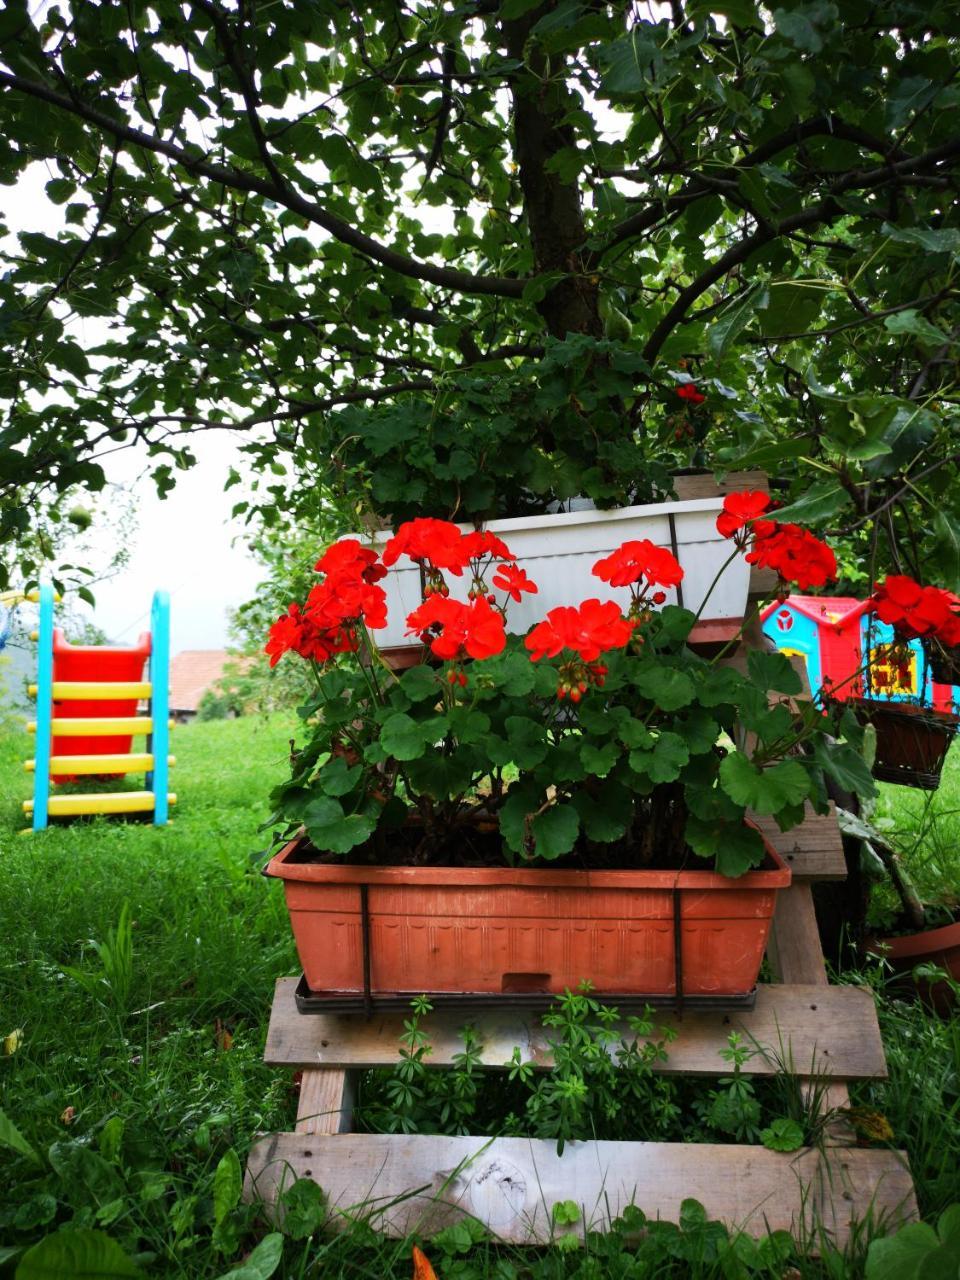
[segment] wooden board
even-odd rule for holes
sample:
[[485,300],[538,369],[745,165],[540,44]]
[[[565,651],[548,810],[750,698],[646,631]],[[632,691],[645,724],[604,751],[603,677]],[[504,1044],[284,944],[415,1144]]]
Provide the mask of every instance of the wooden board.
[[853,1224],[871,1212],[892,1226],[917,1215],[912,1181],[902,1152],[830,1148],[783,1155],[755,1146],[626,1142],[569,1143],[560,1157],[553,1141],[504,1138],[369,1135],[305,1136],[281,1134],[263,1138],[251,1149],[245,1183],[245,1198],[270,1202],[297,1177],[310,1177],[324,1188],[332,1210],[331,1227],[344,1226],[353,1218],[366,1219],[375,1230],[397,1237],[414,1231],[427,1235],[467,1215],[478,1218],[500,1239],[522,1245],[549,1241],[554,1204],[571,1199],[581,1207],[580,1223],[562,1231],[600,1230],[632,1203],[649,1216],[678,1221],[682,1199],[695,1198],[704,1205],[710,1218],[757,1236],[784,1228],[807,1239],[822,1225],[842,1248]]
[[300,1134],[334,1134],[347,1132],[351,1129],[354,1094],[352,1074],[343,1070],[312,1067],[302,1072],[295,1133]]
[[[754,1010],[727,1014],[685,1011],[680,1018],[667,1009],[654,1011],[655,1025],[673,1027],[678,1033],[659,1069],[669,1074],[716,1075],[729,1069],[721,1054],[732,1031],[740,1031],[749,1043],[762,1050],[743,1069],[751,1075],[773,1075],[783,1061],[798,1075],[826,1073],[840,1079],[886,1077],[886,1067],[872,996],[857,987],[789,986],[760,986]],[[264,1056],[269,1065],[363,1069],[397,1062],[404,1015],[375,1016],[368,1021],[362,1014],[299,1014],[294,1001],[295,978],[277,982]],[[498,1068],[509,1064],[515,1046],[520,1048],[523,1059],[545,1068],[553,1064],[547,1032],[536,1015],[514,1011],[434,1012],[422,1024],[433,1045],[428,1064],[445,1067],[464,1046],[460,1031],[468,1021],[477,1030],[483,1066]]]
[[842,843],[834,807],[831,802],[829,814],[817,814],[808,803],[806,819],[800,825],[782,833],[772,817],[751,815],[753,820],[791,868],[795,881],[821,881],[846,879],[847,872]]

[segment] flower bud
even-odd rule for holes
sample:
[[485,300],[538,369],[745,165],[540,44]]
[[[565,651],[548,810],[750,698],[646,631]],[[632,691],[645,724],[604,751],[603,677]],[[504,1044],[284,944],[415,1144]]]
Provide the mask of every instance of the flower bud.
[[651,598],[654,605],[662,605],[666,600],[666,593],[662,591],[656,591]]
[[570,690],[569,695],[571,702],[578,703],[581,699],[582,695],[579,688],[575,687]]

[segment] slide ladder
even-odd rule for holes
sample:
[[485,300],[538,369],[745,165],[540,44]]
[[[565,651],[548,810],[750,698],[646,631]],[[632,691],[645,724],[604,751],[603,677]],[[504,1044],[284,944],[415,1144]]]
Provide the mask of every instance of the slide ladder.
[[[176,796],[168,791],[169,767],[176,762],[169,752],[169,596],[161,590],[153,595],[150,630],[132,647],[71,645],[54,625],[54,591],[48,583],[39,590],[38,668],[37,683],[28,690],[36,699],[36,719],[27,725],[35,737],[35,757],[25,762],[25,769],[34,775],[33,797],[22,804],[35,832],[46,828],[50,818],[98,814],[152,813],[154,825],[165,825]],[[144,790],[55,794],[51,787],[87,774],[97,777],[144,773]],[[132,751],[133,737],[146,737],[145,751]],[[138,704],[146,699],[146,715],[138,714]]]

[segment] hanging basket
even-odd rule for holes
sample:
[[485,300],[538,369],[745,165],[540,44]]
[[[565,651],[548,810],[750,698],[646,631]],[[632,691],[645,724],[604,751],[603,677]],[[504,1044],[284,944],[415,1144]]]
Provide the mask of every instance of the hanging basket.
[[876,732],[876,755],[872,774],[879,780],[929,790],[936,790],[940,783],[942,769],[948,750],[960,724],[960,718],[953,714],[911,704],[852,697],[848,702],[862,724],[872,724]]
[[960,646],[947,647],[936,641],[924,639],[923,645],[927,666],[933,681],[940,684],[951,685],[960,684]]

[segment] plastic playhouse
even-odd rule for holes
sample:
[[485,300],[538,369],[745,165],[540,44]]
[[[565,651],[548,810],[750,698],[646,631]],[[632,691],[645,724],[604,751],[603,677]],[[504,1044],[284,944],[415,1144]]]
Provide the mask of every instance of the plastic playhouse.
[[[169,756],[169,597],[160,590],[153,597],[150,628],[133,647],[72,645],[54,625],[54,591],[46,584],[39,590],[38,679],[29,692],[36,697],[36,719],[27,726],[36,736],[35,756],[24,764],[34,775],[33,798],[22,803],[35,832],[46,828],[50,818],[98,814],[152,813],[154,825],[165,825],[176,796],[168,792],[168,772],[175,759]],[[143,772],[145,789],[54,794],[51,787],[88,775],[99,778]],[[132,751],[134,737],[147,737],[144,751]],[[146,702],[145,715],[139,712],[141,702]]]
[[810,686],[816,695],[826,680],[830,683],[832,695],[840,699],[862,695],[862,680],[850,678],[863,666],[865,657],[870,656],[871,670],[883,672],[884,679],[873,683],[869,696],[875,700],[918,701],[939,710],[951,711],[960,701],[958,687],[932,681],[919,639],[909,642],[910,661],[906,678],[902,680],[895,669],[886,670],[885,650],[894,640],[893,630],[870,613],[865,602],[852,597],[823,597],[792,595],[785,600],[772,602],[761,613],[762,629],[783,654],[803,656],[806,664]]

